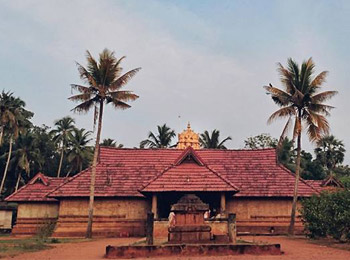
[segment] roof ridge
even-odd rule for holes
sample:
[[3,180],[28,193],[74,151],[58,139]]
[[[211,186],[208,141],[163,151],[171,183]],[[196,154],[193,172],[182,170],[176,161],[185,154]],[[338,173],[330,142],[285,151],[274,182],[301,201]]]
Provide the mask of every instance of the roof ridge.
[[200,165],[204,165],[205,164],[203,160],[194,149],[190,146],[189,146],[181,153],[175,161],[174,164],[177,165],[181,164],[184,160],[187,155],[192,155],[197,163]]
[[[47,193],[46,196],[50,197],[50,195],[52,193],[53,193],[59,189],[66,184],[69,183],[78,177],[86,172],[91,168],[93,167],[91,166],[87,168],[75,175],[67,179],[69,180],[65,181],[64,181],[54,189]],[[96,169],[97,167],[100,163],[99,162],[96,166]],[[51,196],[51,197],[55,197],[56,196]]]

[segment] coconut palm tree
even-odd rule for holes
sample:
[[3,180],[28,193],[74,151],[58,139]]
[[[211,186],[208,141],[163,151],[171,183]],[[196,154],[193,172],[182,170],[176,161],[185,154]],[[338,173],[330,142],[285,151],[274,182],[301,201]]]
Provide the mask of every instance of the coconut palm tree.
[[83,168],[83,165],[86,164],[92,159],[93,151],[87,144],[93,139],[89,138],[92,132],[91,131],[87,131],[84,128],[80,129],[74,129],[72,135],[71,140],[70,138],[69,143],[70,149],[67,155],[67,159],[70,165],[70,168],[68,172],[67,177],[73,171],[77,172],[77,171],[81,172]]
[[18,189],[22,173],[23,172],[27,174],[28,178],[30,177],[31,165],[35,163],[42,164],[43,162],[41,158],[39,149],[35,147],[34,142],[34,137],[31,132],[27,131],[26,133],[19,135],[16,144],[16,146],[13,152],[13,156],[11,160],[11,164],[14,168],[17,173],[17,180],[15,190],[16,192]]
[[329,125],[326,116],[330,115],[329,111],[334,107],[322,103],[334,96],[338,92],[330,91],[320,92],[321,85],[324,83],[328,72],[324,71],[314,77],[314,62],[311,58],[303,62],[300,68],[293,59],[289,58],[285,69],[279,62],[278,67],[278,71],[281,77],[283,89],[276,88],[271,85],[265,87],[267,94],[270,94],[274,102],[281,108],[272,114],[268,120],[268,124],[279,118],[287,118],[288,120],[285,129],[288,129],[290,125],[294,122],[293,138],[297,138],[297,152],[295,178],[292,209],[289,230],[290,235],[294,235],[294,229],[296,209],[298,194],[298,185],[300,174],[301,148],[301,137],[302,129],[306,129],[310,141],[315,141],[321,138],[321,135],[329,133]]
[[125,146],[122,144],[117,144],[117,142],[113,139],[109,138],[105,138],[107,139],[104,139],[100,145],[102,146],[111,147],[118,148],[122,148]]
[[74,123],[75,125],[75,121],[72,117],[66,116],[61,119],[57,120],[56,120],[54,124],[56,128],[51,131],[51,133],[53,136],[53,141],[60,146],[61,152],[59,165],[57,173],[57,177],[60,177],[61,170],[65,151],[66,151],[66,147],[69,141],[72,137],[72,132],[75,128]]
[[26,103],[19,98],[12,97],[12,93],[8,94],[3,92],[0,97],[2,105],[2,110],[7,116],[2,115],[2,130],[8,134],[9,138],[9,150],[6,155],[7,159],[0,187],[0,195],[3,190],[10,162],[12,151],[13,141],[17,139],[19,133],[23,133],[25,131],[31,126],[31,122],[29,120],[33,115],[33,113],[24,109]]
[[111,104],[116,109],[126,109],[132,107],[126,102],[136,100],[138,96],[127,90],[121,90],[129,81],[141,68],[137,68],[122,74],[121,62],[125,57],[117,59],[114,53],[105,48],[99,56],[99,61],[96,61],[92,56],[88,50],[87,53],[87,66],[86,68],[77,63],[79,73],[82,80],[88,85],[86,86],[75,84],[71,85],[72,89],[76,90],[80,93],[69,98],[71,101],[82,102],[73,109],[73,111],[87,113],[90,109],[94,108],[94,126],[96,122],[98,118],[98,124],[96,137],[96,141],[91,172],[91,178],[87,230],[86,235],[87,239],[92,237],[93,206],[94,202],[95,179],[96,173],[96,167],[99,150],[100,139],[102,127],[102,122],[104,107],[105,104]]
[[203,148],[218,149],[227,149],[224,143],[233,139],[229,136],[225,138],[225,139],[220,142],[219,138],[220,134],[220,131],[215,129],[211,132],[211,135],[207,130],[203,132],[205,133],[200,134],[200,138],[199,139],[200,143]]
[[158,132],[159,133],[155,134],[150,131],[147,139],[140,142],[140,148],[148,147],[151,148],[163,148],[172,147],[171,143],[173,138],[176,136],[175,131],[171,129],[165,124],[161,126],[159,124],[157,127]]

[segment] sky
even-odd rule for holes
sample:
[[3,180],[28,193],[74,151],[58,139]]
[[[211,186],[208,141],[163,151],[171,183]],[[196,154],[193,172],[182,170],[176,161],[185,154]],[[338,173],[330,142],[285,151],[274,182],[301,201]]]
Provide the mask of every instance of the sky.
[[[327,103],[336,107],[329,118],[331,133],[344,142],[346,148],[350,149],[350,101],[350,73],[348,63],[350,59],[350,1],[294,0],[289,1],[177,0],[106,0],[94,1],[90,0],[70,1],[39,0],[13,1],[0,0],[0,89],[10,90],[25,101],[28,109],[35,113],[33,121],[36,125],[45,124],[52,127],[54,121],[68,115],[75,117],[77,127],[93,130],[93,116],[91,112],[83,115],[70,112],[76,104],[67,99],[73,94],[69,85],[75,83],[82,84],[75,63],[86,64],[86,49],[96,57],[105,47],[115,52],[117,57],[127,56],[122,65],[125,71],[138,67],[143,68],[124,89],[133,91],[141,97],[131,104],[132,108],[124,111],[107,108],[104,115],[102,137],[114,139],[128,147],[134,147],[159,125],[166,123],[178,133],[184,130],[188,121],[196,132],[219,129],[222,137],[231,136],[233,140],[227,143],[228,148],[237,149],[244,148],[244,139],[264,132],[278,138],[286,121],[282,120],[269,125],[266,119],[278,108],[262,87],[270,83],[277,87],[282,87],[276,70],[278,61],[285,65],[289,56],[300,63],[312,56],[316,65],[315,72],[330,71],[322,90],[336,90],[340,93]],[[303,135],[303,148],[311,152],[315,148]],[[350,164],[350,155],[348,151],[345,162]]]

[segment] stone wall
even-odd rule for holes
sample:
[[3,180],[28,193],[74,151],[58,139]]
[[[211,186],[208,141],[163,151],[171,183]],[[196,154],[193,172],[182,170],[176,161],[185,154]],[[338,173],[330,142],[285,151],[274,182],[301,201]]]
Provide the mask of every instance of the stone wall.
[[[236,214],[237,224],[237,232],[241,234],[247,233],[248,234],[286,234],[288,229],[292,205],[292,198],[243,198],[235,197],[227,201],[227,212]],[[298,213],[295,227],[296,229],[296,233],[302,233],[303,227]]]
[[[141,236],[145,236],[145,223],[147,216],[147,212],[150,211],[150,202],[145,199],[128,198],[108,199],[95,198],[94,209],[93,234],[94,237],[118,237]],[[88,199],[62,199],[60,202],[59,216],[56,228],[53,236],[58,237],[63,237],[76,236],[80,237],[85,235],[87,225],[88,207]]]
[[11,233],[18,235],[34,235],[37,231],[38,227],[45,224],[49,221],[55,222],[57,220],[59,204],[55,202],[24,202],[18,204],[17,219],[16,224],[13,229]]

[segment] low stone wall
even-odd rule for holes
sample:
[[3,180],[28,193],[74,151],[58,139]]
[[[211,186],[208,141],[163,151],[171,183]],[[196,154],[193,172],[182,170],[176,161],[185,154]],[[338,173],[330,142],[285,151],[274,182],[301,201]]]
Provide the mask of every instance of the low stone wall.
[[12,232],[13,235],[26,235],[30,236],[35,235],[40,227],[46,225],[50,222],[56,223],[57,219],[58,218],[49,218],[45,217],[43,218],[17,218],[17,222],[15,226],[13,227]]
[[245,244],[204,244],[198,245],[188,244],[186,245],[182,244],[180,245],[163,245],[141,246],[107,246],[105,257],[108,258],[122,258],[127,259],[141,257],[157,257],[180,256],[217,256],[240,255],[244,254],[261,255],[281,255],[280,244],[263,245]]

